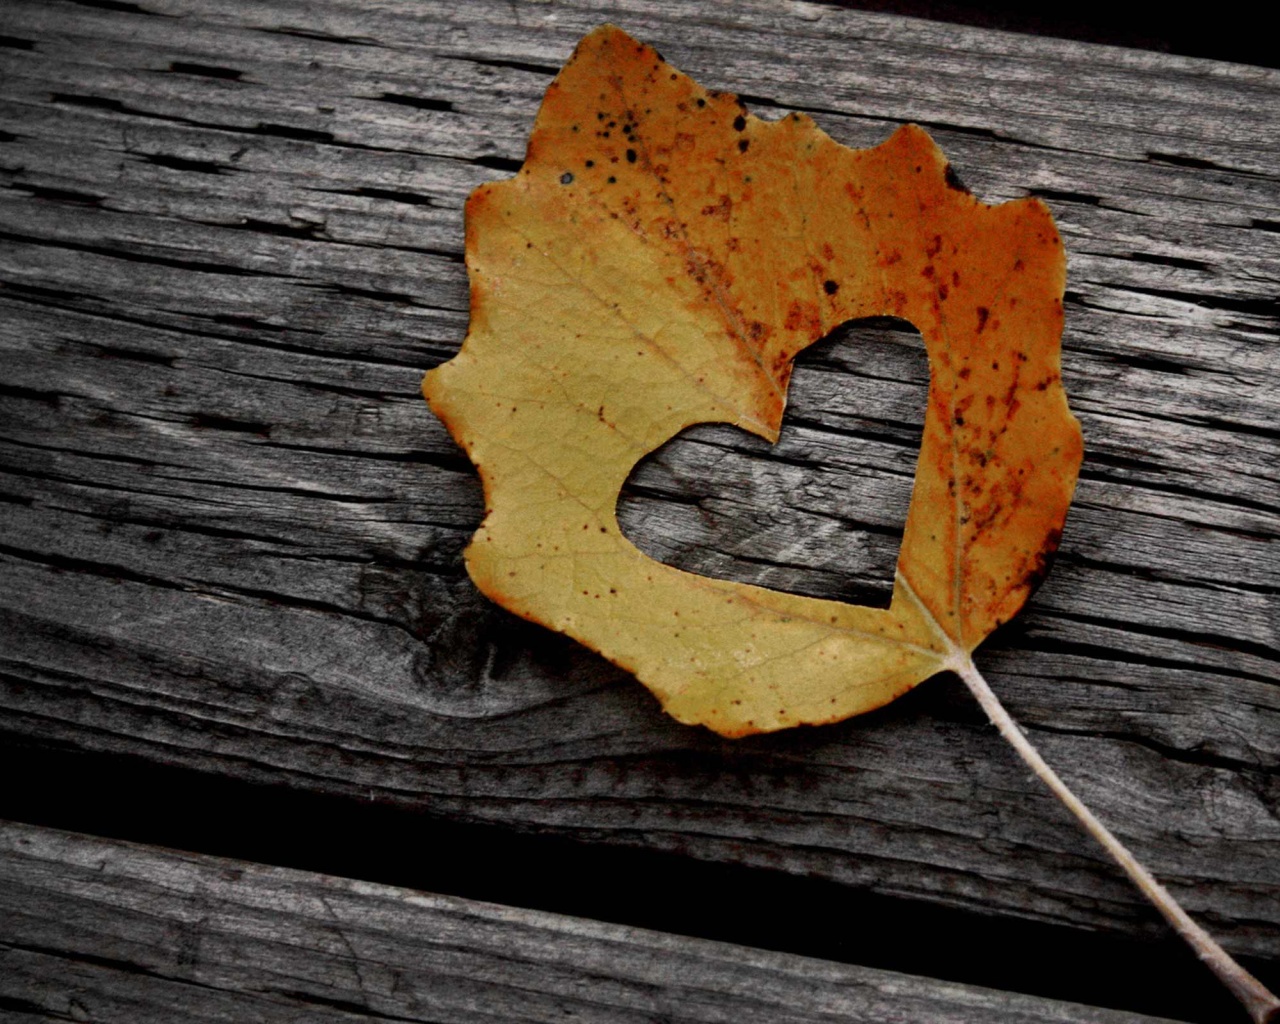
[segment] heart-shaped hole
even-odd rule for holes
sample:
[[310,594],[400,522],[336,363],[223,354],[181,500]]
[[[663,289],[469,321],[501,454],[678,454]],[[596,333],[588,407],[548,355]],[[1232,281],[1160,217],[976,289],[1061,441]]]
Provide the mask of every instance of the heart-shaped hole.
[[693,573],[809,596],[888,608],[920,447],[930,373],[920,333],[907,321],[892,317],[848,321],[797,357],[779,441],[774,445],[725,424],[701,424],[687,429],[641,461],[630,476],[617,503],[622,532],[648,556]]

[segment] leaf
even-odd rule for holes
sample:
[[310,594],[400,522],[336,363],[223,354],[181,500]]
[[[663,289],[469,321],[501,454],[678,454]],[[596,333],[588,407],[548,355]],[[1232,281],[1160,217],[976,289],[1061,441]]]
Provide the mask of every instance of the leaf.
[[[735,96],[706,91],[620,30],[606,25],[585,38],[545,95],[522,170],[514,179],[476,188],[467,204],[467,263],[471,278],[471,326],[460,355],[426,376],[424,395],[480,469],[488,512],[465,557],[480,590],[515,613],[571,635],[637,675],[678,719],[734,735],[837,720],[883,705],[941,669],[953,645],[968,651],[1019,609],[1046,569],[1070,500],[1083,448],[1058,377],[1065,255],[1048,210],[1036,199],[988,207],[961,188],[926,132],[907,125],[877,148],[855,152],[836,143],[801,114],[771,124],[747,114]],[[776,441],[793,356],[847,319],[880,315],[904,317],[921,329],[932,375],[922,445],[891,606],[884,610],[798,596],[682,572],[645,556],[622,535],[614,513],[620,488],[638,461],[691,423],[724,421]]]
[[[707,92],[622,31],[607,25],[586,37],[547,92],[517,178],[475,189],[468,201],[466,251],[471,283],[471,327],[458,357],[426,375],[424,395],[481,472],[488,514],[465,554],[470,575],[482,591],[515,613],[573,636],[639,676],[676,718],[731,736],[840,719],[881,706],[941,669],[957,672],[1016,751],[1108,852],[1260,1024],[1280,1018],[1280,1001],[1227,955],[1052,771],[996,698],[970,658],[975,647],[1025,603],[1057,545],[1083,454],[1079,426],[1068,409],[1058,370],[1066,257],[1047,208],[1034,199],[987,207],[962,188],[927,133],[908,124],[878,147],[857,152],[840,146],[799,113],[770,124],[749,115],[734,96]],[[794,355],[848,319],[887,314],[912,320],[924,337],[932,373],[920,456],[889,610],[852,606],[692,575],[652,560],[623,538],[614,513],[620,489],[637,461],[690,424],[722,420],[776,441]]]

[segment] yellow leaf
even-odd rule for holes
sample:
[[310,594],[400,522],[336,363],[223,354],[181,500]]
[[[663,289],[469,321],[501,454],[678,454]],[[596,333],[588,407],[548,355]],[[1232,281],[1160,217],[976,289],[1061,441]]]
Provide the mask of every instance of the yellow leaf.
[[[587,36],[548,90],[517,177],[475,189],[467,204],[466,255],[471,281],[471,329],[458,357],[426,375],[424,395],[481,472],[488,513],[466,553],[469,572],[481,591],[519,615],[570,635],[637,675],[675,717],[730,736],[835,721],[883,705],[968,652],[1023,605],[1057,543],[1082,456],[1080,433],[1059,381],[1065,257],[1050,214],[1036,199],[987,207],[957,185],[942,154],[924,130],[908,124],[875,149],[841,147],[801,114],[771,124],[749,115],[734,96],[706,91],[622,31],[608,25]],[[903,317],[920,328],[932,372],[921,451],[891,605],[882,610],[782,593],[679,571],[645,556],[621,534],[615,514],[618,493],[637,461],[691,424],[721,420],[775,441],[794,355],[848,319],[883,315]]]

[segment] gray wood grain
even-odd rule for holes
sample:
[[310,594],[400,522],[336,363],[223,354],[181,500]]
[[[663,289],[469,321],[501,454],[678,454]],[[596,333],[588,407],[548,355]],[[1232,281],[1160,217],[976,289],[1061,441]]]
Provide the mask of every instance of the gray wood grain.
[[338,878],[182,853],[0,822],[0,1020],[90,1020],[134,1024],[175,1020],[259,1022],[394,1020],[448,1024],[584,1021],[593,1024],[715,1022],[890,1024],[1020,1024],[1155,1024],[1156,1018],[1008,993]]
[[[542,90],[581,33],[615,20],[707,85],[741,92],[766,117],[804,108],[841,143],[869,146],[907,119],[927,125],[967,184],[988,202],[1038,193],[1054,208],[1070,256],[1064,377],[1086,433],[1086,463],[1056,568],[1027,611],[981,651],[979,662],[1051,763],[1232,951],[1280,959],[1280,689],[1277,685],[1277,305],[1280,187],[1273,165],[1280,81],[1275,71],[918,22],[809,4],[323,2],[226,5],[144,0],[136,11],[30,0],[4,5],[0,54],[0,496],[0,724],[8,733],[331,793],[369,795],[446,815],[810,874],[906,898],[1124,933],[1158,934],[1162,926],[947,681],[926,683],[926,697],[844,725],[730,743],[666,720],[638,685],[588,652],[490,607],[467,582],[458,556],[483,509],[472,470],[417,395],[422,372],[457,350],[468,318],[460,207],[471,187],[515,170]],[[914,461],[927,371],[910,335],[883,324],[859,329],[811,354],[796,373],[782,441],[772,450],[728,429],[701,426],[639,468],[621,506],[628,534],[673,565],[850,601],[886,597]]]

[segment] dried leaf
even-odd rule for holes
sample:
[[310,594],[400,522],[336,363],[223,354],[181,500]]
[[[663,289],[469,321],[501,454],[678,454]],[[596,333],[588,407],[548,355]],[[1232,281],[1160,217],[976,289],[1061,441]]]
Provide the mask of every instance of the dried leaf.
[[[1024,604],[1057,544],[1082,457],[1080,430],[1067,405],[1058,374],[1065,258],[1048,210],[1034,199],[987,207],[961,188],[926,132],[907,125],[878,147],[857,152],[838,145],[801,114],[770,124],[748,115],[733,95],[708,93],[623,32],[607,26],[587,36],[547,92],[519,176],[475,190],[467,203],[467,260],[472,282],[470,332],[457,358],[426,375],[424,394],[481,471],[489,512],[467,551],[468,570],[482,591],[516,613],[573,636],[639,676],[676,718],[733,736],[843,718],[883,705],[939,670],[956,671],[1010,744],[1261,1024],[1280,1019],[1280,1000],[1229,956],[1065,785],[1010,717],[970,658],[973,648]],[[719,420],[776,440],[794,355],[847,319],[887,314],[912,320],[924,336],[932,374],[921,451],[889,610],[852,606],[696,576],[651,560],[622,537],[614,511],[621,486],[640,459],[690,424]]]
[[[426,376],[425,397],[481,471],[488,512],[466,555],[478,588],[509,610],[578,639],[640,677],[674,717],[730,736],[837,720],[883,705],[968,652],[1023,605],[1056,547],[1083,451],[1058,375],[1065,259],[1050,213],[1035,199],[988,207],[959,186],[940,150],[922,129],[907,125],[878,147],[856,152],[836,143],[801,114],[771,124],[750,115],[732,95],[706,91],[617,28],[603,27],[586,38],[546,93],[522,170],[514,179],[477,188],[467,203],[467,262],[471,279],[471,328],[459,356]],[[621,534],[614,511],[620,489],[637,461],[691,424],[722,420],[775,441],[794,356],[846,320],[881,315],[904,317],[920,328],[932,373],[921,450],[890,609],[877,609],[792,595],[691,574],[649,559]]]

